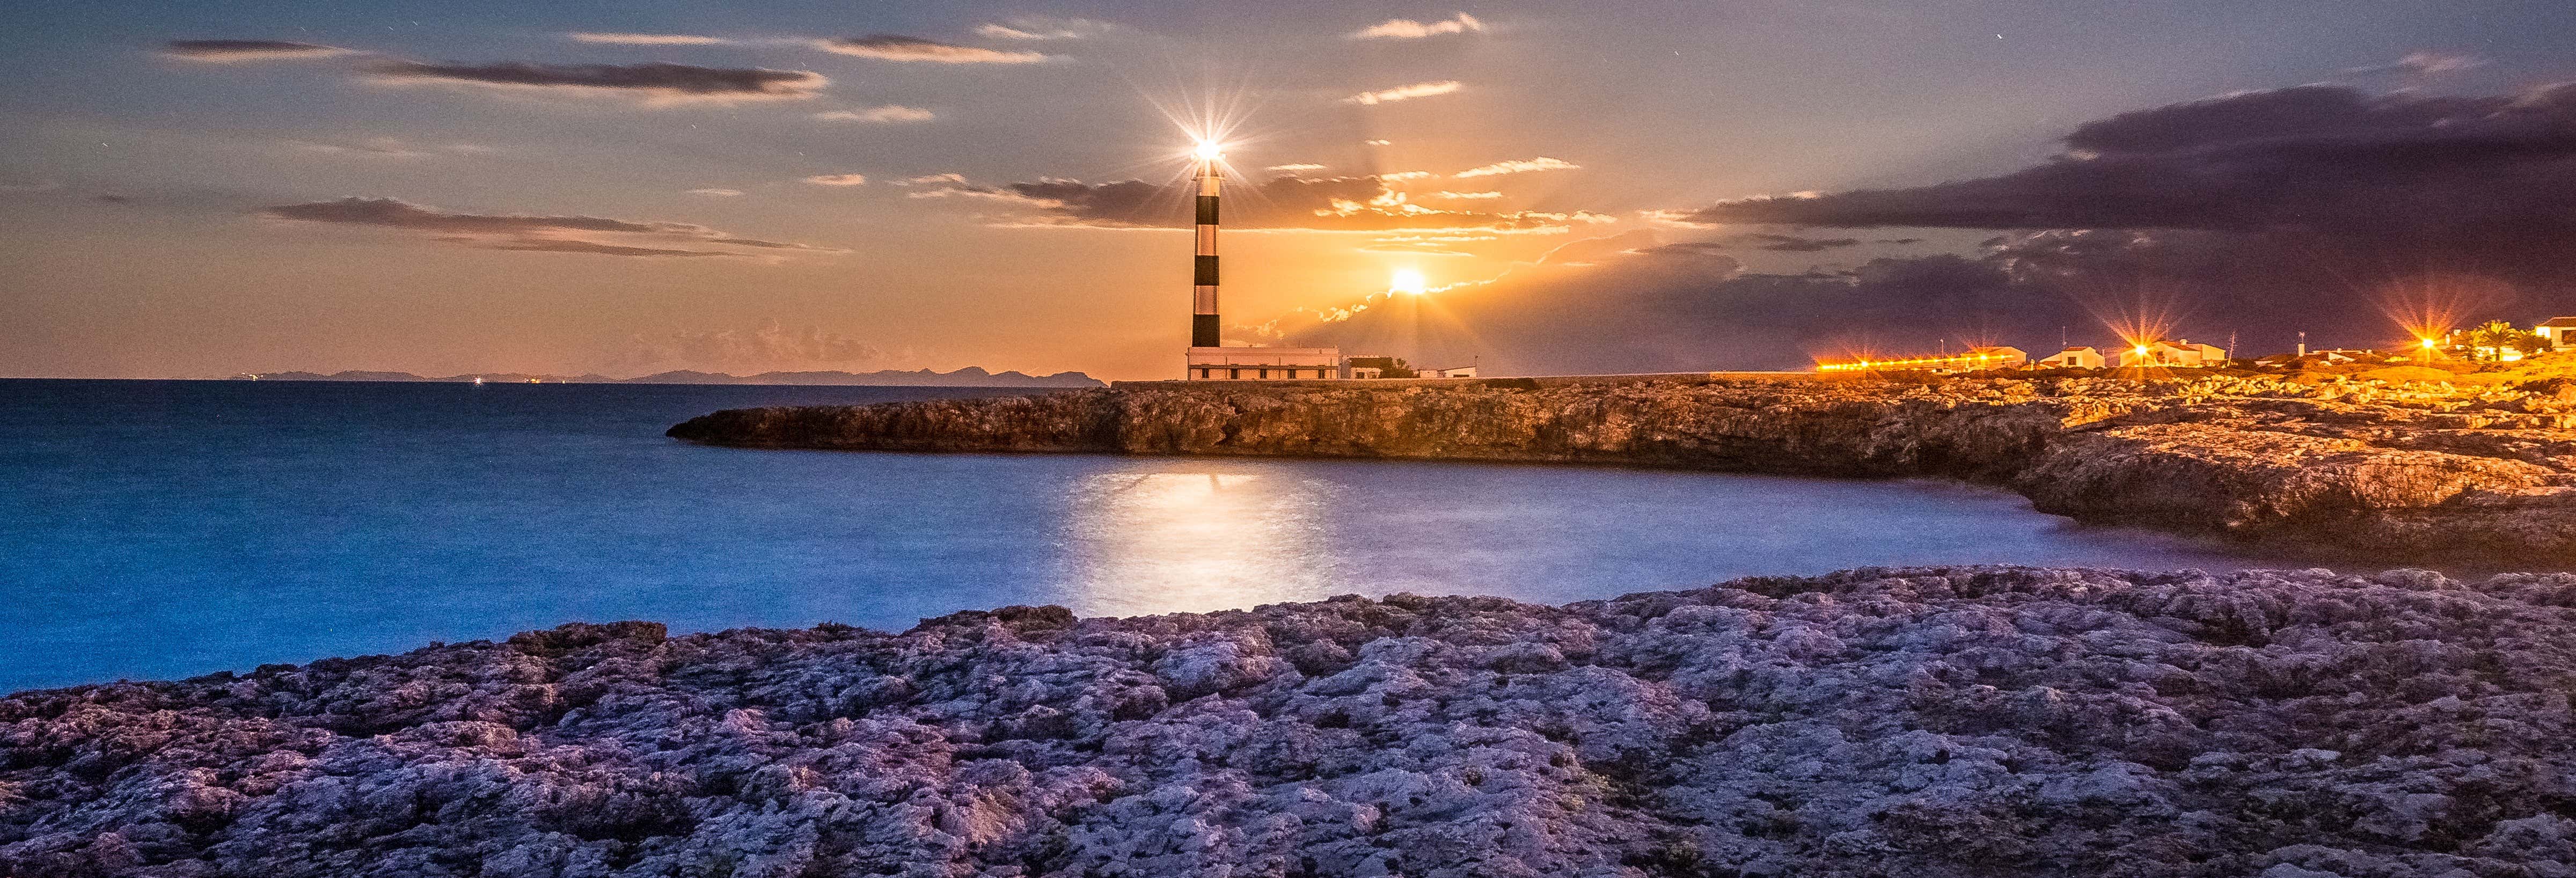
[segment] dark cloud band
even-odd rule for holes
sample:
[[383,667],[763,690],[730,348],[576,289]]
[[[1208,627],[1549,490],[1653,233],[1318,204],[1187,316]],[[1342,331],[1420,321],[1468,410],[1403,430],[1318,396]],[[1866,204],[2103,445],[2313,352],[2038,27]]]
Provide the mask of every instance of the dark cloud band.
[[2004,175],[1914,188],[1852,191],[1811,197],[1770,197],[1723,203],[1694,212],[1687,219],[1704,223],[1769,223],[1829,227],[1951,227],[1999,229],[2156,228],[2245,231],[2296,227],[2354,235],[2418,238],[2428,233],[2473,228],[2563,240],[2572,223],[2565,208],[2576,190],[2576,86],[2556,85],[2513,96],[2458,97],[2411,93],[2372,96],[2341,86],[2312,86],[2248,93],[2124,114],[2083,125],[2065,138],[2066,152],[2045,164]]
[[424,233],[441,242],[492,250],[584,253],[596,255],[670,257],[746,256],[746,251],[827,251],[814,246],[739,237],[697,224],[657,221],[637,221],[582,215],[479,214],[443,211],[389,198],[350,197],[335,200],[268,207],[260,213],[272,218],[305,222],[382,227]]
[[666,63],[626,65],[559,65],[522,62],[500,62],[485,64],[437,64],[413,62],[385,62],[369,67],[370,76],[382,82],[442,84],[499,88],[551,90],[632,95],[662,102],[800,99],[814,96],[829,80],[814,72],[748,68],[718,68]]
[[356,50],[319,44],[269,40],[198,39],[167,41],[160,53],[169,57],[198,61],[220,62],[317,59],[356,54]]
[[1045,61],[1047,56],[1036,52],[992,49],[951,44],[926,39],[892,34],[873,34],[864,36],[821,40],[818,47],[836,53],[884,60],[957,64],[1023,64]]

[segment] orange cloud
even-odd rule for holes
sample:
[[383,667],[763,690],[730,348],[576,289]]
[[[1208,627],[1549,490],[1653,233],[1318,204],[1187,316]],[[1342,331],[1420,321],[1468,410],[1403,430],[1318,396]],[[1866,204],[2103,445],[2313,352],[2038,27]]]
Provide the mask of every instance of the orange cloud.
[[1036,52],[1000,50],[951,44],[895,34],[872,34],[867,36],[823,40],[816,46],[835,53],[893,61],[957,64],[1017,64],[1043,62],[1048,56]]
[[1445,80],[1410,84],[1382,90],[1365,92],[1345,98],[1343,102],[1363,105],[1372,105],[1454,93],[1462,89],[1464,84],[1453,80]]
[[1462,171],[1454,175],[1459,178],[1468,178],[1543,171],[1580,169],[1580,165],[1550,157],[1539,157],[1534,159],[1499,162]]
[[1392,19],[1349,34],[1350,39],[1419,39],[1442,35],[1482,32],[1486,30],[1484,23],[1468,13],[1460,12],[1451,18],[1427,23],[1409,19]]
[[936,113],[925,108],[888,104],[861,110],[843,110],[819,112],[813,115],[814,119],[825,121],[845,121],[869,123],[901,123],[927,121],[936,118]]

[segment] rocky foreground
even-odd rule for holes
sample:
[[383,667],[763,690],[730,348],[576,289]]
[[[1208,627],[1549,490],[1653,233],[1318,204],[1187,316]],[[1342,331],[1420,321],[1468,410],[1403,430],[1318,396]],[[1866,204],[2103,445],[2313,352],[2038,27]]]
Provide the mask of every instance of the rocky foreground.
[[1035,396],[722,411],[675,426],[669,435],[706,444],[837,449],[1360,457],[1594,463],[1837,476],[1940,476],[2004,486],[2029,497],[2038,509],[2091,522],[2155,526],[2366,559],[2522,569],[2576,565],[2576,379],[2397,382],[2329,375],[2285,377],[2069,378],[1957,378],[1933,381],[1722,378],[1621,383],[1518,379],[1389,384],[1177,382]]
[[2512,574],[2469,585],[2417,570],[2344,578],[2321,571],[2207,574],[1942,567],[1747,581],[1547,608],[1490,598],[1350,598],[1215,614],[1080,620],[1055,607],[959,613],[896,635],[835,626],[667,637],[659,624],[572,625],[510,638],[186,680],[28,692],[0,700],[0,875],[765,876],[1738,876],[2259,875],[2265,878],[2576,875],[2575,576]]

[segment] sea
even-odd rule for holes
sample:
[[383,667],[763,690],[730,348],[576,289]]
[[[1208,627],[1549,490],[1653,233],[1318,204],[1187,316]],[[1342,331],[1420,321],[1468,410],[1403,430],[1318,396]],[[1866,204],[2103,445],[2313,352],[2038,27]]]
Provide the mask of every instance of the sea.
[[665,438],[668,426],[701,413],[744,406],[861,403],[1025,392],[958,388],[198,381],[0,380],[0,691],[169,678],[487,638],[574,621],[661,620],[677,632],[840,623],[894,631],[960,609],[1057,603],[1089,617],[1200,611],[1355,594],[1486,594],[1548,604],[1705,585],[1753,574],[1812,574],[1853,567],[1977,562],[2216,571],[2291,564],[2153,532],[2078,526],[2000,491],[1929,481],[1866,481],[1584,467],[1391,461],[831,452],[703,447]]

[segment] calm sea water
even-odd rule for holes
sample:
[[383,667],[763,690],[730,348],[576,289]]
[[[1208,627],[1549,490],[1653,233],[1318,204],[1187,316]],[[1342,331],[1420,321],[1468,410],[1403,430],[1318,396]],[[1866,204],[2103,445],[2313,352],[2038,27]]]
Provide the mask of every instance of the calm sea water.
[[2233,569],[2263,562],[2145,533],[2075,527],[2008,494],[1931,483],[1847,481],[1610,469],[1363,461],[1282,461],[764,451],[697,447],[662,437],[669,424],[715,409],[766,404],[849,403],[1009,392],[923,388],[68,381],[10,380],[0,392],[0,691],[127,678],[160,678],[494,636],[576,620],[656,619],[680,631],[838,622],[899,630],[928,615],[1017,603],[1066,605],[1087,616],[1203,610],[1358,593],[1483,593],[1549,603],[1704,584],[1754,573],[1813,573],[1861,565],[1969,562]]

